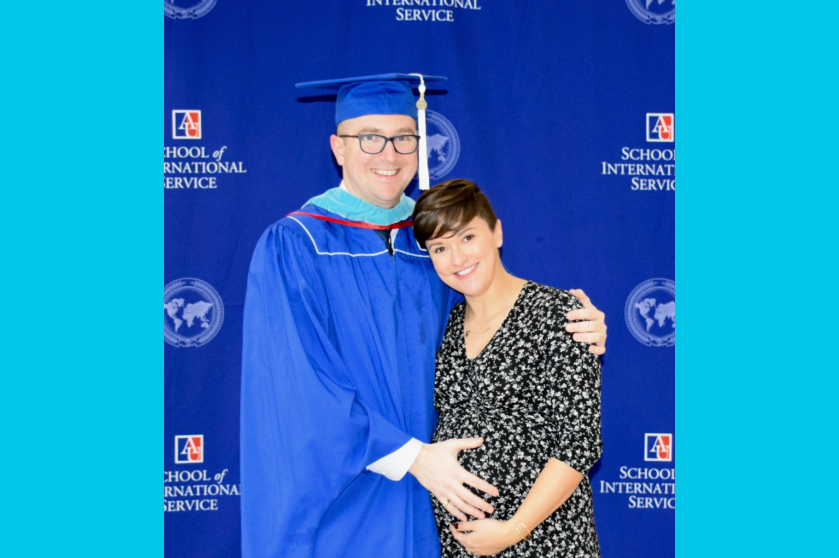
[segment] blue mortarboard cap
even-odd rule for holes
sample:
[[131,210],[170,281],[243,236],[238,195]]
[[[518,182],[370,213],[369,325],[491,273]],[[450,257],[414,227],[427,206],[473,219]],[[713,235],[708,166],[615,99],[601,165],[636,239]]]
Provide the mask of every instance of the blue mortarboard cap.
[[445,77],[414,74],[382,74],[376,75],[300,83],[296,84],[297,89],[318,89],[337,91],[336,116],[335,121],[336,125],[345,120],[372,114],[382,114],[387,115],[396,114],[405,115],[417,119],[419,110],[411,87],[424,85],[424,82],[445,81]]
[[[442,81],[448,79],[440,76],[427,76],[419,74],[382,74],[378,75],[299,83],[295,87],[303,89],[323,89],[337,92],[336,115],[335,120],[336,126],[345,120],[368,115],[405,115],[414,118],[417,122],[420,137],[419,152],[419,181],[421,190],[428,190],[430,183],[427,156],[426,110],[427,106],[424,96],[426,89],[425,82]],[[415,101],[412,86],[416,86],[420,93],[420,101]]]

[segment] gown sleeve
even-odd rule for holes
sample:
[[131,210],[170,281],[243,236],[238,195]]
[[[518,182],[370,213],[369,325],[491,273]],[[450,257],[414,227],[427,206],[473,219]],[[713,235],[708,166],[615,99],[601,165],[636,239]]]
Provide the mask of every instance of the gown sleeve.
[[369,464],[403,446],[412,437],[385,419],[375,408],[359,398],[352,380],[352,355],[341,355],[330,340],[330,328],[353,327],[353,323],[333,323],[324,281],[338,281],[342,279],[322,277],[311,243],[279,224],[269,229],[258,243],[250,268],[244,315],[243,361],[241,403],[241,450],[243,557],[310,557],[320,523],[334,501]]
[[548,370],[551,377],[551,406],[559,426],[558,433],[553,441],[551,455],[585,476],[602,455],[601,424],[601,371],[599,358],[588,351],[589,344],[574,342],[571,334],[565,331],[567,312],[584,308],[582,304],[569,293],[561,291],[555,304],[549,311],[546,325]]

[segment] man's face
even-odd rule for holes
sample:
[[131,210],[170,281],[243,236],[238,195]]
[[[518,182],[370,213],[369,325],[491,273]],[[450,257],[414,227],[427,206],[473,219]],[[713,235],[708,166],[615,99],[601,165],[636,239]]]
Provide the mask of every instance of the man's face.
[[[355,138],[343,138],[333,135],[330,139],[332,149],[338,164],[342,166],[344,182],[349,192],[372,205],[389,209],[397,205],[404,191],[417,172],[418,162],[418,154],[403,155],[396,152],[392,142],[388,142],[383,152],[375,155],[364,153],[360,147],[359,140]],[[403,134],[416,135],[416,125],[413,118],[403,115],[368,115],[341,122],[338,128],[341,135],[360,135],[366,133],[376,134],[391,137]]]

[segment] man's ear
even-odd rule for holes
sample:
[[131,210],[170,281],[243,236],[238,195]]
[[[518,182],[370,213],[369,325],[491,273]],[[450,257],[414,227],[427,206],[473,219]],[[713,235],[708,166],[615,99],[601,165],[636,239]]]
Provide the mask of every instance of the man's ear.
[[336,135],[332,135],[330,138],[330,143],[333,154],[337,162],[340,166],[344,166],[344,149],[345,145],[342,139]]

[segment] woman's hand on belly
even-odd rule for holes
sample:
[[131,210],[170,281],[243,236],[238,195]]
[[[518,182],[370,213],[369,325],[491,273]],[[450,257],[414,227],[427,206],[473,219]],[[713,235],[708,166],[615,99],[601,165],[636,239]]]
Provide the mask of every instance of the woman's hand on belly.
[[468,520],[465,514],[481,518],[485,517],[484,513],[493,513],[494,509],[491,505],[471,492],[463,485],[467,485],[493,496],[498,496],[498,489],[465,469],[458,462],[458,452],[479,447],[484,442],[480,437],[469,439],[454,439],[432,444],[424,444],[419,454],[409,471],[428,491],[442,503],[447,511],[462,521]]
[[520,538],[511,523],[492,519],[482,519],[469,522],[461,522],[455,525],[450,525],[449,528],[454,538],[471,554],[481,556],[491,556],[497,554],[518,542]]

